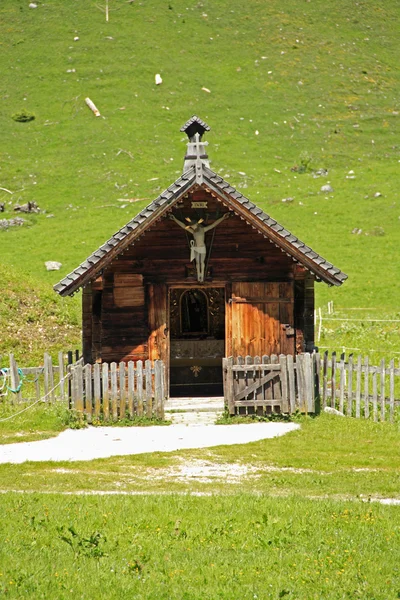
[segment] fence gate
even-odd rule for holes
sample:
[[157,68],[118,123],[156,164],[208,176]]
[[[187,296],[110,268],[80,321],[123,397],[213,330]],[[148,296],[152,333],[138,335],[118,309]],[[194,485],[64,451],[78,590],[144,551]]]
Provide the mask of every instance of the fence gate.
[[223,363],[224,379],[224,393],[225,403],[230,415],[239,415],[254,414],[261,415],[275,413],[293,413],[297,410],[304,412],[315,412],[315,374],[312,357],[308,353],[296,356],[296,360],[290,355],[250,357],[225,358]]

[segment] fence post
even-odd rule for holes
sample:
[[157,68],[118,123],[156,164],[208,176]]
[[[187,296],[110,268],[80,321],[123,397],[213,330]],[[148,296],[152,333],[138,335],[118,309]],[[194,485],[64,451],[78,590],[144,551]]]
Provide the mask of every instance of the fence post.
[[345,353],[341,353],[339,368],[340,372],[340,381],[339,386],[340,384],[339,397],[339,408],[340,412],[344,413],[344,407],[345,385]]
[[125,366],[125,362],[119,362],[119,377],[120,399],[120,419],[124,419],[126,412],[126,395]]
[[359,355],[357,361],[357,366],[356,389],[356,418],[360,418],[361,414],[361,387],[362,365],[362,359],[361,355]]
[[304,363],[305,385],[306,399],[307,407],[307,411],[313,413],[315,412],[315,408],[314,399],[312,391],[313,386],[312,375],[312,365],[310,353],[304,353]]
[[376,423],[378,420],[378,404],[377,383],[377,367],[374,367],[373,374],[372,373],[373,394],[373,418]]
[[353,382],[353,358],[352,353],[349,357],[348,366],[348,397],[347,412],[347,416],[352,416],[352,408],[353,394],[352,390]]
[[90,364],[86,364],[84,368],[83,368],[85,380],[85,413],[90,423],[92,419],[92,367]]
[[116,421],[118,420],[118,406],[117,401],[118,397],[117,378],[117,364],[113,361],[110,366],[111,388],[111,394],[112,416],[113,420]]
[[19,403],[22,399],[22,394],[18,389],[20,384],[20,379],[18,371],[18,367],[16,362],[12,353],[11,352],[9,356],[10,364],[10,370],[11,386],[12,390],[17,390],[19,391],[14,392],[15,398]]
[[292,355],[287,355],[287,368],[289,388],[289,392],[290,412],[291,414],[295,413],[296,409],[295,383],[294,363]]
[[223,368],[225,372],[225,379],[226,385],[224,389],[224,404],[228,411],[229,415],[235,415],[234,398],[233,375],[233,357],[228,358],[223,358]]
[[75,387],[75,410],[83,415],[84,406],[83,397],[83,372],[82,365],[78,364],[74,369]]
[[100,371],[100,364],[95,362],[93,369],[93,385],[94,391],[94,414],[97,419],[100,417],[101,409],[101,394]]
[[132,419],[134,415],[134,364],[131,360],[128,363],[128,407],[129,417]]
[[152,418],[152,369],[151,360],[145,360],[145,369],[146,401],[146,414],[147,418]]
[[390,422],[393,422],[394,418],[394,409],[395,403],[394,405],[395,384],[395,380],[394,375],[395,377],[394,366],[394,360],[393,358],[390,362],[390,369],[389,373],[390,377]]
[[331,406],[332,408],[336,408],[336,368],[337,364],[336,359],[336,352],[332,352],[331,367]]
[[104,421],[108,421],[109,419],[109,380],[109,371],[107,363],[102,363],[102,393],[103,415]]
[[161,395],[162,385],[162,365],[161,361],[157,360],[154,362],[155,380],[155,408],[157,419],[161,419],[162,410],[162,406],[163,400]]
[[365,358],[365,363],[364,384],[364,415],[366,419],[368,419],[370,415],[369,408],[369,359],[367,355]]
[[51,357],[48,353],[44,353],[44,392],[46,401],[50,400],[54,401],[54,389],[53,391],[54,383],[52,361]]
[[321,361],[320,354],[315,352],[313,354],[313,365],[314,391],[315,413],[320,415],[321,410],[320,387],[320,381]]
[[385,359],[381,359],[380,372],[380,392],[381,414],[381,422],[385,421],[385,408],[386,410],[385,403]]
[[[70,377],[68,380],[68,403],[70,409],[72,406],[72,380]],[[73,363],[73,355],[72,351],[68,351],[67,356],[67,368],[71,374],[71,369],[70,367]]]
[[328,395],[327,388],[328,366],[328,351],[325,351],[323,357],[323,400],[322,404],[324,409],[327,405],[327,393]]
[[59,381],[59,393],[60,401],[64,401],[65,395],[65,389],[64,378],[65,374],[64,367],[64,358],[63,353],[61,350],[58,354],[58,359]]
[[279,357],[279,362],[281,369],[281,388],[282,408],[282,412],[289,412],[288,393],[287,368],[287,357],[282,354]]
[[137,382],[137,395],[138,399],[137,410],[137,415],[142,417],[143,413],[143,363],[140,359],[136,364]]

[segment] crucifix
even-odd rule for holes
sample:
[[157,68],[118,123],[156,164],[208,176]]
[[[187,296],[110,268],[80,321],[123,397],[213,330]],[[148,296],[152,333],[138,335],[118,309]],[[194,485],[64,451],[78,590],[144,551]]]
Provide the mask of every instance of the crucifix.
[[223,221],[229,217],[230,213],[228,212],[211,224],[206,226],[202,225],[204,219],[194,222],[188,217],[185,219],[189,224],[179,221],[172,213],[169,217],[178,224],[182,228],[193,236],[193,238],[190,242],[190,261],[196,260],[197,281],[204,282],[205,270],[206,249],[205,240],[205,234],[219,225]]

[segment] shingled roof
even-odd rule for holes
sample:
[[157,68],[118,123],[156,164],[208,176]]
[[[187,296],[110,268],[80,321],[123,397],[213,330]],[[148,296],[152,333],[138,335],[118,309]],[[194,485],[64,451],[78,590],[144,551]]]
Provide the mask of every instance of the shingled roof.
[[[94,252],[79,266],[54,286],[54,290],[62,296],[70,295],[97,277],[100,272],[119,254],[157,220],[173,207],[182,197],[195,188],[201,187],[212,193],[231,210],[240,215],[279,248],[314,274],[319,279],[331,285],[339,286],[347,279],[347,275],[313,250],[233,187],[226,181],[210,169],[206,160],[202,161],[200,155],[195,164],[190,168],[143,210]],[[206,123],[201,122],[202,127],[209,129]],[[193,117],[198,124],[200,119]],[[189,120],[184,127],[191,124]]]

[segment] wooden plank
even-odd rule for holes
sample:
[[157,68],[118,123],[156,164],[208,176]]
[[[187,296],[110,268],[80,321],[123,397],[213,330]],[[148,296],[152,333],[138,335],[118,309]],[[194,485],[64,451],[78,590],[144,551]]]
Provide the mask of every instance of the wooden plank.
[[359,355],[357,361],[357,365],[356,370],[357,368],[356,381],[356,394],[355,398],[356,402],[356,418],[360,418],[361,414],[361,386],[362,364],[362,359],[361,355]]
[[83,369],[84,371],[85,393],[85,413],[89,424],[92,420],[92,367],[90,364],[86,364]]
[[[257,366],[261,365],[262,359],[258,355],[254,357],[253,374],[253,382],[257,382],[256,381],[260,382],[261,376],[261,371],[259,367]],[[257,400],[263,400],[263,387],[264,386],[259,383],[255,391],[254,395],[254,399]]]
[[280,374],[281,384],[282,411],[285,413],[289,412],[288,392],[287,369],[287,357],[282,354],[279,357],[279,361],[281,368]]
[[59,397],[62,402],[65,400],[65,383],[64,379],[65,375],[64,362],[64,356],[62,351],[61,350],[58,354],[58,367],[59,389]]
[[321,358],[319,352],[313,352],[313,367],[314,389],[314,395],[315,413],[320,414],[321,409],[320,386],[321,362]]
[[[247,400],[254,400],[255,398],[255,394],[257,387],[257,383],[254,376],[255,373],[253,368],[253,370],[251,371],[246,371],[245,373]],[[245,364],[248,365],[253,365],[253,360],[252,356],[248,355],[245,358]],[[249,389],[252,384],[253,384],[252,389],[250,393]],[[248,397],[251,396],[250,398]]]
[[385,403],[385,359],[382,359],[380,365],[380,391],[381,421],[385,421],[386,416],[385,414],[386,410]]
[[128,403],[128,412],[131,419],[133,418],[135,410],[134,403],[134,365],[133,361],[128,361],[128,393],[127,397]]
[[126,415],[126,375],[125,370],[126,372],[125,362],[119,362],[119,380],[120,400],[119,413],[120,419],[124,419]]
[[[246,388],[246,383],[245,372],[244,370],[234,371],[234,399],[236,400],[237,396],[243,392]],[[244,356],[238,355],[236,361],[238,366],[244,365],[245,361]]]
[[394,413],[395,401],[394,397],[395,393],[395,388],[394,365],[394,360],[393,358],[390,362],[389,371],[389,375],[390,391],[389,395],[390,409],[389,416],[390,422],[394,422]]
[[345,386],[345,355],[346,354],[342,353],[340,358],[339,369],[340,373],[339,386],[340,386],[339,393],[339,411],[343,413],[344,412],[344,408]]
[[348,395],[347,410],[347,416],[352,416],[353,406],[353,356],[351,355],[349,356],[348,367],[348,392],[347,397]]
[[108,363],[102,363],[102,397],[103,413],[104,421],[108,421],[110,416],[109,393],[109,368]]
[[310,353],[304,353],[304,370],[305,386],[306,396],[307,412],[311,413],[315,413],[315,406],[314,406],[312,390],[313,385],[312,378],[312,365]]
[[[266,375],[261,378],[261,379],[249,384],[239,393],[234,395],[235,402],[243,399],[244,398],[249,401],[255,398],[251,395],[257,390],[258,387],[263,385],[271,381],[276,380],[278,374],[275,370]],[[279,393],[277,400],[281,401],[281,394]],[[249,400],[249,395],[251,397]]]
[[145,371],[146,393],[146,416],[151,419],[153,411],[152,404],[152,364],[150,360],[145,360]]
[[327,389],[328,371],[328,351],[325,351],[323,357],[323,390],[322,405],[324,409],[327,405],[327,399],[328,393]]
[[370,415],[369,406],[369,360],[368,356],[365,357],[364,366],[364,415],[365,419],[368,419]]
[[[260,366],[261,371],[260,372],[262,377],[264,377],[267,373],[265,366],[267,366],[267,369],[270,362],[270,359],[268,355],[263,355],[261,359],[262,363]],[[268,385],[268,383],[262,386],[262,399],[266,399],[267,395]]]
[[[13,354],[11,352],[9,356],[10,368],[10,381],[12,390],[18,390],[20,383],[20,378],[18,372],[18,367]],[[13,394],[11,401],[12,405],[14,403],[14,399],[19,403],[22,399],[22,395],[20,391],[15,391]]]
[[378,420],[378,403],[377,382],[377,370],[374,368],[372,375],[373,395],[373,419],[376,423]]
[[94,417],[99,420],[101,411],[101,390],[100,367],[100,363],[95,363],[93,367],[93,385],[94,407]]
[[[280,377],[276,377],[273,381],[272,384],[272,388],[273,398],[277,400],[281,400],[281,390]],[[273,354],[271,356],[271,364],[277,364],[279,363],[279,359],[277,355]]]
[[83,371],[82,364],[78,363],[74,370],[75,380],[76,381],[75,386],[75,394],[76,392],[75,401],[75,409],[78,413],[83,414],[84,410],[83,384]]
[[136,364],[137,384],[136,388],[137,390],[137,416],[143,416],[143,397],[144,393],[143,386],[143,362],[139,359]]
[[75,367],[70,366],[71,372],[71,391],[70,389],[71,397],[70,395],[71,401],[71,407],[75,412],[77,409],[76,404],[76,400],[78,396],[77,387],[77,376],[75,371]]
[[[232,367],[233,372],[237,371],[243,373],[250,372],[251,375],[254,372],[252,371],[261,372],[266,369],[270,372],[275,370],[275,371],[279,372],[281,368],[279,362],[275,364],[268,363],[269,357],[264,355],[262,358],[262,362],[258,362],[257,364],[251,364],[247,365],[245,364],[241,365],[237,364]],[[255,359],[260,360],[260,357],[255,357]],[[238,357],[238,358],[245,360],[243,357]]]
[[228,357],[230,358],[223,359],[226,370],[226,390],[224,396],[225,406],[227,407],[229,415],[235,415],[235,402],[234,395],[235,397],[234,380],[234,374],[232,369],[233,365],[233,357]]
[[336,352],[332,352],[331,373],[331,406],[332,408],[336,408],[336,372],[337,368],[336,357]]
[[46,402],[49,401],[50,383],[49,365],[48,362],[48,353],[45,353],[44,356],[44,397]]
[[164,407],[166,396],[165,385],[166,379],[166,375],[165,373],[166,369],[164,361],[161,361],[161,368],[162,372],[161,387],[162,408],[161,418],[164,419],[165,417],[165,407]]
[[292,355],[287,355],[287,369],[288,379],[289,395],[289,399],[290,413],[293,414],[296,412],[296,405],[295,382],[294,361]]
[[298,396],[298,407],[299,411],[307,413],[307,407],[305,391],[304,366],[304,355],[299,353],[296,357],[296,373]]
[[158,419],[163,419],[163,413],[162,382],[162,375],[163,377],[162,368],[162,361],[156,360],[154,363],[154,369],[155,391],[154,395],[155,399],[155,412]]
[[117,364],[113,361],[110,366],[110,373],[111,393],[111,397],[112,417],[114,421],[118,421],[118,396],[117,373]]

